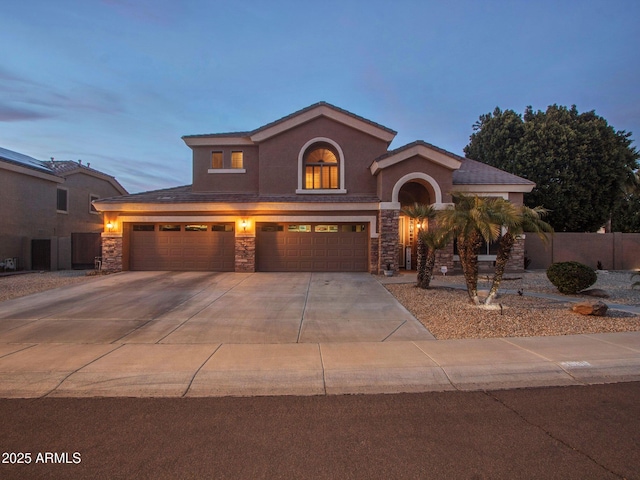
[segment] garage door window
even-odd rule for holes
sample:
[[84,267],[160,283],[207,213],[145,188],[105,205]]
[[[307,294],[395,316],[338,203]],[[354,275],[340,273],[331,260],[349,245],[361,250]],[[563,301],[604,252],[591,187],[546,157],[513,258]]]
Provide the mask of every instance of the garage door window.
[[298,232],[307,233],[311,232],[311,225],[294,225],[290,224],[289,226],[288,224],[288,232]]
[[284,226],[282,225],[265,225],[261,226],[260,231],[265,232],[283,232],[284,230]]
[[346,233],[350,232],[357,233],[365,232],[366,230],[366,225],[362,224],[356,224],[352,225],[342,225],[341,231]]
[[208,229],[207,225],[185,225],[185,231],[197,231],[201,232],[202,231],[207,231]]
[[315,232],[324,233],[337,233],[338,231],[338,225],[316,225],[315,228]]
[[171,225],[165,224],[167,225],[160,225],[159,228],[160,231],[166,231],[177,232],[181,231],[181,226],[179,225]]
[[235,227],[231,224],[214,224],[211,229],[212,231],[217,232],[233,232]]
[[133,227],[133,231],[143,231],[147,232],[151,231],[155,231],[155,225],[143,224],[134,224]]

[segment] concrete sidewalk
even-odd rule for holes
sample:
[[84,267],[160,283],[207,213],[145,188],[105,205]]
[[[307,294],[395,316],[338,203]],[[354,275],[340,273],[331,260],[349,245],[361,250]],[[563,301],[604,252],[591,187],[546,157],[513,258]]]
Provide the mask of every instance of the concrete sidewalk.
[[158,397],[272,395],[310,395],[500,389],[526,387],[593,384],[640,380],[640,332],[550,337],[467,340],[278,344],[0,344],[0,397],[84,397],[107,396]]
[[344,276],[244,274],[162,274],[158,272],[109,276],[87,285],[51,291],[0,304],[0,397],[175,397],[269,395],[317,395],[495,389],[640,381],[640,332],[566,336],[436,341],[370,274]]

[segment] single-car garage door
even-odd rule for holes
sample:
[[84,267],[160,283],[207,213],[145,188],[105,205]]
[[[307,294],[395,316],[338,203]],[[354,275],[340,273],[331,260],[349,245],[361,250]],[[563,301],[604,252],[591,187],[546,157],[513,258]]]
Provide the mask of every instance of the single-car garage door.
[[234,223],[225,224],[132,224],[130,230],[130,270],[191,271],[234,271],[235,265],[235,244]]
[[321,224],[257,223],[256,228],[256,262],[258,271],[310,271],[314,272],[327,271],[345,272],[368,271],[368,232],[367,224],[340,223]]

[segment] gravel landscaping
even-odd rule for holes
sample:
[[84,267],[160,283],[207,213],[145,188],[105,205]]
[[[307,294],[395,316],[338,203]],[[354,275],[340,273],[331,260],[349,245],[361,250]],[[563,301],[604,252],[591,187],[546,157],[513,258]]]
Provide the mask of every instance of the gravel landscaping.
[[44,291],[90,280],[97,278],[96,276],[88,276],[87,272],[94,273],[93,270],[88,271],[78,270],[60,270],[62,271],[25,273],[19,272],[15,274],[0,274],[0,302]]
[[[418,320],[422,322],[437,339],[481,338],[560,335],[630,331],[640,331],[640,316],[610,308],[605,317],[587,316],[572,312],[570,308],[571,302],[577,300],[598,300],[586,295],[561,295],[546,277],[545,272],[527,272],[520,274],[507,276],[503,282],[496,310],[485,310],[471,304],[465,289],[453,288],[464,285],[464,278],[460,275],[435,277],[429,290],[425,290],[414,287],[413,275],[405,274],[394,282],[405,280],[413,283],[386,283],[386,287]],[[605,290],[610,298],[601,299],[608,304],[618,304],[640,307],[640,289],[631,290],[632,281],[629,272],[598,273],[598,281],[591,287]],[[531,297],[528,293],[542,293],[562,297],[560,300]],[[489,283],[486,276],[480,276],[479,289],[489,289]],[[518,295],[518,289],[525,295]]]

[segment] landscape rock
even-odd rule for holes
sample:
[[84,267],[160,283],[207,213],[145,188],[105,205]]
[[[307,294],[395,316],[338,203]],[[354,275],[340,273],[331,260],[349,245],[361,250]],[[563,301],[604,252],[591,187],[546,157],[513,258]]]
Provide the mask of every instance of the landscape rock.
[[601,301],[587,301],[585,302],[575,303],[571,308],[572,311],[584,315],[605,316],[608,309],[607,305]]

